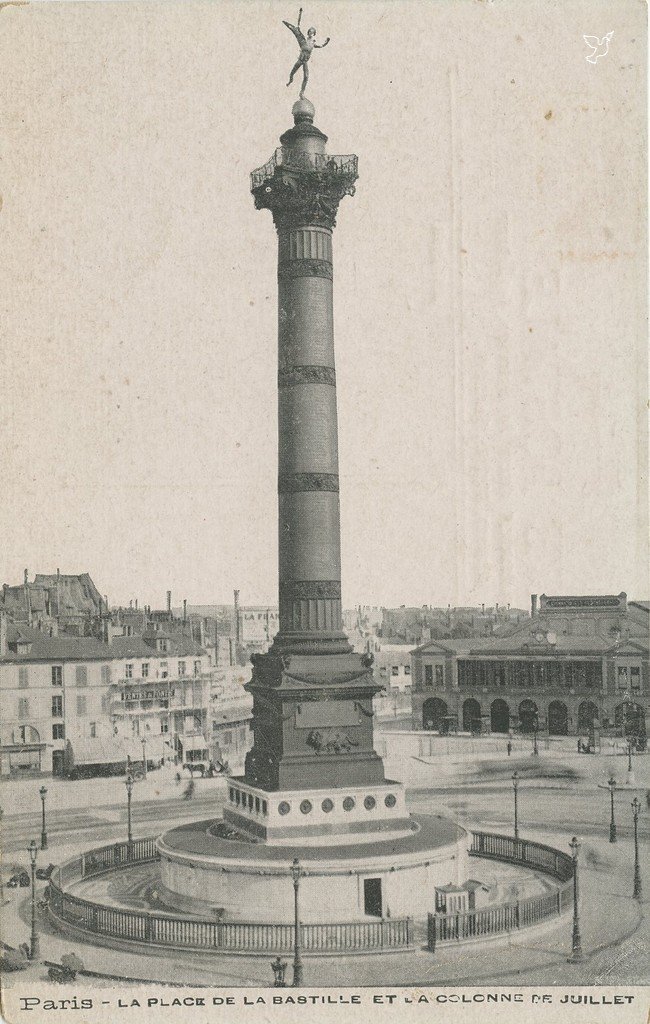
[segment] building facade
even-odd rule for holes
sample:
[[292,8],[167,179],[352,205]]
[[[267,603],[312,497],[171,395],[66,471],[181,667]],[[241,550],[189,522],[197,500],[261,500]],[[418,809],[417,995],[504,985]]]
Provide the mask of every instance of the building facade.
[[3,710],[0,738],[0,768],[2,775],[35,772],[65,774],[77,757],[75,749],[85,761],[108,756],[113,749],[117,761],[128,740],[145,740],[146,757],[184,756],[184,747],[191,743],[191,737],[207,737],[211,670],[207,653],[190,638],[170,636],[160,630],[137,637],[114,637],[109,644],[92,637],[59,636],[8,623],[6,615],[0,613],[0,692]]
[[243,768],[245,757],[252,744],[252,696],[243,688],[251,676],[251,666],[230,666],[215,669],[212,685],[212,695],[210,712],[211,728],[212,759],[216,762],[227,763],[232,771],[239,771]]
[[551,736],[573,735],[591,738],[596,732],[629,737],[641,746],[645,746],[650,708],[648,645],[648,605],[643,602],[628,602],[625,594],[592,597],[564,596],[533,598],[533,617],[511,636],[500,638],[432,641],[412,651],[413,727],[441,731],[546,733]]

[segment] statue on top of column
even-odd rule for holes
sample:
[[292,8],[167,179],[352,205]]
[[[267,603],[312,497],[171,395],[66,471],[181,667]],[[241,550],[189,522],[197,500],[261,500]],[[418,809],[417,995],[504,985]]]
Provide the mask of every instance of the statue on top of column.
[[297,26],[286,21],[282,21],[292,32],[295,36],[300,47],[300,56],[291,70],[287,87],[291,85],[296,73],[302,68],[303,74],[303,80],[300,92],[300,98],[303,98],[309,77],[309,73],[308,62],[312,54],[314,48],[323,48],[329,43],[330,37],[327,38],[324,43],[320,44],[316,43],[315,39],[316,35],[316,29],[312,27],[308,29],[307,38],[300,29],[300,23],[303,11],[301,7],[299,13]]

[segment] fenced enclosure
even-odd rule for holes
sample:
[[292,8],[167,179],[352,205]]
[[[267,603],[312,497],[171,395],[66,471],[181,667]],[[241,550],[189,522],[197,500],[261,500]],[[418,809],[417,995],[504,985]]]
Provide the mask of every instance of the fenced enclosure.
[[[109,906],[74,895],[65,888],[86,878],[118,869],[159,860],[155,837],[126,842],[116,843],[89,851],[65,863],[53,873],[48,890],[49,909],[55,919],[92,934],[151,946],[234,953],[262,954],[289,953],[294,949],[294,925],[284,924],[226,921],[179,914],[138,911]],[[334,923],[301,923],[300,940],[302,952],[307,955],[395,952],[406,950],[413,947],[413,923],[411,918],[386,918],[382,919]]]
[[560,884],[555,892],[532,896],[524,899],[459,913],[428,915],[427,942],[429,950],[434,952],[438,943],[468,941],[495,936],[539,924],[561,915],[571,908],[573,896],[573,862],[571,856],[546,845],[527,840],[491,833],[473,832],[470,855],[499,861],[540,871],[556,879]]
[[[119,842],[88,851],[62,865],[54,871],[48,887],[49,909],[55,919],[92,934],[151,946],[234,953],[263,954],[291,953],[294,945],[294,926],[286,924],[227,921],[186,915],[111,907],[73,894],[68,888],[85,878],[160,859],[155,838],[142,838],[129,842]],[[481,940],[536,925],[563,914],[572,906],[573,862],[569,855],[544,844],[493,833],[473,831],[470,856],[494,860],[543,872],[560,883],[554,892],[460,913],[445,914],[429,913],[427,923],[427,948],[433,952],[440,943]],[[336,923],[301,923],[300,928],[301,949],[307,955],[395,952],[412,949],[414,944],[413,919],[406,917]]]

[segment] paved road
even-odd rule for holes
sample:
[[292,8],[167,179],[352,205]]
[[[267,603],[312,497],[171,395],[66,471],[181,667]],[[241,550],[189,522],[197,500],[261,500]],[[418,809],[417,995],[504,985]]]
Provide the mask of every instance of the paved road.
[[[588,775],[572,780],[542,777],[525,781],[519,789],[520,834],[564,848],[574,833],[582,837],[583,944],[588,956],[582,965],[567,965],[571,923],[565,919],[542,932],[518,935],[509,945],[439,949],[434,956],[422,950],[389,958],[368,957],[307,960],[306,984],[338,985],[431,984],[623,984],[648,980],[647,950],[650,946],[650,931],[645,913],[647,902],[631,899],[633,861],[630,802],[633,792],[620,791],[615,799],[620,842],[609,845],[609,793],[598,788],[604,768],[593,761]],[[57,960],[66,950],[80,953],[89,968],[125,977],[223,986],[269,984],[269,958],[184,956],[183,952],[164,956],[104,949],[58,934],[43,920],[42,956]],[[513,801],[509,774],[514,764],[479,783],[464,770],[455,777],[450,765],[421,764],[411,768],[409,802],[414,810],[448,814],[467,826],[511,832]],[[64,790],[48,813],[49,850],[38,859],[58,861],[77,851],[126,837],[126,810],[119,779],[108,790],[107,779],[84,785],[84,806],[75,805],[73,788]],[[180,822],[218,814],[224,800],[224,782],[198,783],[193,801],[183,801],[173,779],[159,777],[136,786],[133,808],[134,835],[151,835]],[[13,805],[3,820],[8,860],[26,861],[26,844],[40,833],[40,808],[36,789],[25,787],[23,801],[12,792]],[[29,931],[29,890],[7,890],[5,934],[23,942]],[[646,842],[642,848],[642,871],[647,893],[650,889],[650,868]],[[644,803],[640,826],[641,841],[648,836],[650,814]],[[650,756],[636,762],[639,782],[650,769]],[[42,977],[43,969],[35,966],[28,971],[33,980]],[[537,768],[542,776],[548,763],[541,757]]]

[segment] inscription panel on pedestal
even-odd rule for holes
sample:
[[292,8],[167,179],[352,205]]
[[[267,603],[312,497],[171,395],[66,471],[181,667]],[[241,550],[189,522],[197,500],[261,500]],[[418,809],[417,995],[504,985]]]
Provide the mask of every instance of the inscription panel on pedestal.
[[358,725],[360,721],[360,712],[353,701],[320,700],[301,704],[296,711],[295,720],[295,728],[304,729]]

